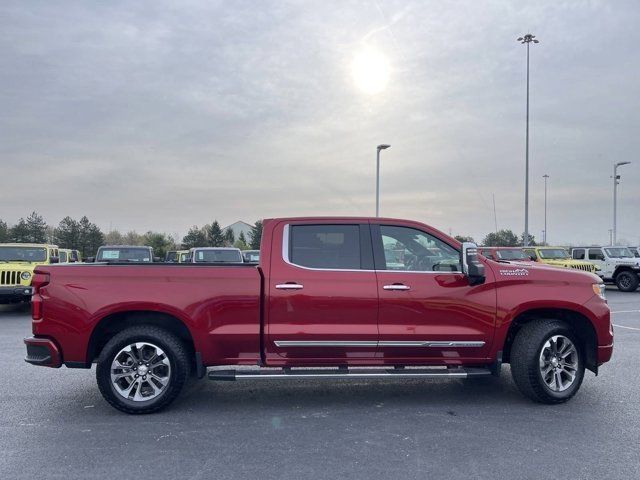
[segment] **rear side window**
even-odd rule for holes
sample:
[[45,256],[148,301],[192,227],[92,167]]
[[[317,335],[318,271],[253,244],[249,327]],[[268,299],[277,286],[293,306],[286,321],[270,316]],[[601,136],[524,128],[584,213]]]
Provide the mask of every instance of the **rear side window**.
[[574,249],[572,255],[574,260],[575,259],[580,260],[584,260],[585,258],[585,250],[583,249]]
[[604,255],[600,249],[589,249],[589,260],[604,260]]
[[362,264],[360,246],[360,227],[356,225],[292,225],[291,229],[289,251],[289,258],[291,263],[309,268],[332,269],[360,269]]

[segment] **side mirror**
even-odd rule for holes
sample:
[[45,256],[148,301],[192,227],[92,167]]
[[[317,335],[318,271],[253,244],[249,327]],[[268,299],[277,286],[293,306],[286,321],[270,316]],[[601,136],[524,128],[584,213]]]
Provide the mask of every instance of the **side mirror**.
[[60,260],[59,257],[52,256],[51,258],[50,256],[49,262],[50,264],[54,264],[59,263]]
[[479,260],[478,255],[477,244],[470,242],[464,242],[462,245],[462,268],[463,272],[468,278],[470,285],[476,285],[484,283],[485,279],[485,268],[483,263]]

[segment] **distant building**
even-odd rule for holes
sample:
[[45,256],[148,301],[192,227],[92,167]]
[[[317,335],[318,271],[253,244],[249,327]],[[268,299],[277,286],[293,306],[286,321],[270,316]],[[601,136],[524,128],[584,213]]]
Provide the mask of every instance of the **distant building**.
[[247,243],[251,241],[250,233],[253,226],[243,221],[238,221],[223,228],[223,233],[230,229],[234,234],[234,238],[237,240],[239,237],[241,232],[243,233]]

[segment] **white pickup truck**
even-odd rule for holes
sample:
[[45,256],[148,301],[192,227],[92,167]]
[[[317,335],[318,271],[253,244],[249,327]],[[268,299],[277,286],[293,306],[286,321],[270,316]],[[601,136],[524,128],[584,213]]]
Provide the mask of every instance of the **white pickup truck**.
[[572,258],[578,260],[586,260],[596,265],[600,270],[596,272],[606,283],[614,283],[620,291],[631,292],[636,291],[640,283],[640,258],[636,258],[634,254],[628,247],[612,246],[605,247],[597,246],[592,246],[588,247],[576,247],[571,249]]

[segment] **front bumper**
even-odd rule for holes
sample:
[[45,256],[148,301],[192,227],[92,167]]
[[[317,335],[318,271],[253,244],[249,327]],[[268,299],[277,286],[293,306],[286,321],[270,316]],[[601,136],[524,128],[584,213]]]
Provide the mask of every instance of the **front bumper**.
[[59,368],[62,364],[62,356],[60,350],[54,341],[47,338],[29,337],[24,339],[27,350],[26,362],[38,366],[45,366],[55,368]]
[[2,286],[0,289],[0,303],[13,303],[23,301],[29,301],[33,292],[32,287],[28,286]]

